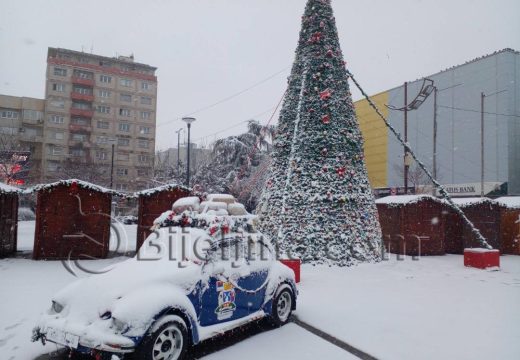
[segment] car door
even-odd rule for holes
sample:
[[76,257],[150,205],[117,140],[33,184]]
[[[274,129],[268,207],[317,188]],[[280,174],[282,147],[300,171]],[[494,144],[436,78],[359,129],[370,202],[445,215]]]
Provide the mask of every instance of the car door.
[[201,284],[199,321],[202,326],[212,325],[242,318],[256,311],[261,307],[265,293],[265,288],[264,284],[267,278],[267,272],[259,271],[251,272],[246,254],[245,245],[241,239],[232,239],[228,241],[220,241],[217,246],[208,253],[208,258],[203,270],[209,274],[209,280],[207,286]]

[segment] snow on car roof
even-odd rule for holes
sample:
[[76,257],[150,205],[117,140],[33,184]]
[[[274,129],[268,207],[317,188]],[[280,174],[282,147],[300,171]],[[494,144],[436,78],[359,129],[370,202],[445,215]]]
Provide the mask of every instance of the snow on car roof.
[[498,203],[503,206],[507,208],[516,209],[520,209],[520,196],[509,196],[507,197],[501,197],[495,200]]
[[0,183],[0,193],[16,193],[20,192],[20,189],[16,188],[6,184],[2,183]]

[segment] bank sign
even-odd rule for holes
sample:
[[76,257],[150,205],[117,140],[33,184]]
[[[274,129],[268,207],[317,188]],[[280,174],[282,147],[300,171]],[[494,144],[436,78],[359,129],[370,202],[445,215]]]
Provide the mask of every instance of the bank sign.
[[[467,183],[465,184],[449,184],[443,185],[445,189],[450,195],[457,196],[481,196],[481,183]],[[499,191],[503,183],[499,182],[484,182],[484,195],[488,194],[492,192]],[[439,195],[438,190],[436,195]]]

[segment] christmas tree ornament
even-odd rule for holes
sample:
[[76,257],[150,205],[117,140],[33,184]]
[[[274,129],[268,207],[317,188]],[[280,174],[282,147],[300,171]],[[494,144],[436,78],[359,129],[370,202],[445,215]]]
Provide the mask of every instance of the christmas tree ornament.
[[[269,179],[262,194],[257,211],[259,218],[259,230],[271,238],[282,251],[297,257],[308,263],[347,266],[363,262],[372,262],[381,260],[381,233],[374,199],[369,183],[363,155],[363,141],[355,114],[348,83],[348,79],[331,6],[329,0],[308,0],[302,23],[302,29],[284,103],[280,112],[279,125],[284,131],[279,133],[275,140]],[[334,256],[330,257],[330,248],[334,248]],[[296,159],[298,167],[291,166]]]

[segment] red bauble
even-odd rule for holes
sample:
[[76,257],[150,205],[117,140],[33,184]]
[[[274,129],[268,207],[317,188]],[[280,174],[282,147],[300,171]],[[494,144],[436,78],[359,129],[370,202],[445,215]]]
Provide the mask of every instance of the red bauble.
[[344,177],[345,175],[346,169],[345,167],[341,167],[337,169],[337,173],[340,177]]
[[322,117],[322,123],[325,124],[329,124],[330,122],[330,115],[326,115]]
[[331,91],[328,89],[327,89],[323,91],[319,94],[321,100],[325,101],[329,99],[332,95]]
[[76,195],[77,194],[79,190],[78,183],[75,181],[73,181],[70,186],[70,193],[74,195]]
[[314,113],[316,111],[312,108],[311,108],[307,111],[310,113]]
[[323,37],[323,34],[320,32],[316,32],[311,36],[310,41],[312,43],[316,43],[320,41]]
[[332,49],[329,49],[326,54],[327,57],[332,58],[334,55],[334,53]]

